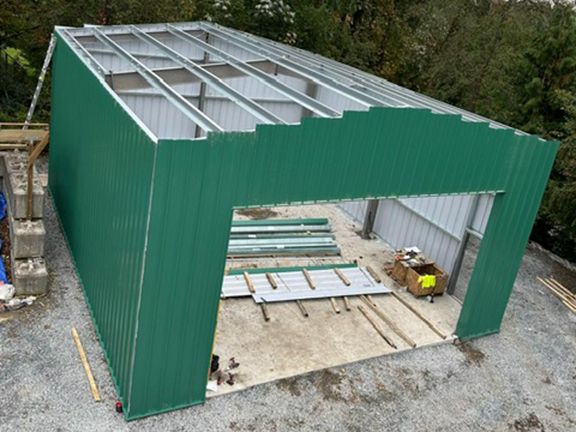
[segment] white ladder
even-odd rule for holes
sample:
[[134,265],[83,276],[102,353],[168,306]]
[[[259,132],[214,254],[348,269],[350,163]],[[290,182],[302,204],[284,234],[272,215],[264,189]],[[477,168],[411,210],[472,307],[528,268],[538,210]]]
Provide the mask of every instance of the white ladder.
[[22,130],[28,129],[32,119],[38,99],[40,95],[43,85],[46,73],[51,61],[52,56],[55,48],[56,42],[56,38],[52,33],[50,40],[49,45],[45,59],[39,76],[37,85],[24,123]]

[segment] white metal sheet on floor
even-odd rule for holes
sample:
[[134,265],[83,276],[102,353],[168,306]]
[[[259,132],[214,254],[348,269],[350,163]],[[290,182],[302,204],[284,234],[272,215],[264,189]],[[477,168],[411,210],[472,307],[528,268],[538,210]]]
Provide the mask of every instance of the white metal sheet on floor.
[[[348,268],[338,268],[351,284],[347,286],[340,278],[333,269],[309,270],[309,274],[315,286],[314,291],[310,286],[302,271],[276,272],[270,272],[277,285],[277,289],[273,289],[265,274],[249,274],[256,294],[253,299],[258,302],[263,300],[267,302],[284,301],[294,299],[337,297],[367,294],[384,294],[392,291],[381,283],[376,282],[364,268],[358,267],[350,267]],[[244,275],[226,275],[223,284],[221,298],[253,296],[249,290]]]

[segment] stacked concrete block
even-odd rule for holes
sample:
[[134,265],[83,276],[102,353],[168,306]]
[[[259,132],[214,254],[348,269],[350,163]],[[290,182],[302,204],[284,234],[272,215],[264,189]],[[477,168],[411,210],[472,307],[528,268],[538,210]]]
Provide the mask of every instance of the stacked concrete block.
[[46,291],[48,283],[48,274],[46,265],[43,258],[30,258],[26,259],[13,259],[13,269],[12,273],[13,277],[13,284],[17,295],[35,295],[44,294]]
[[[9,203],[15,219],[23,219],[27,217],[27,203],[28,199],[27,194],[27,174],[25,173],[17,173],[7,174],[5,183],[7,188]],[[44,192],[39,179],[37,175],[33,180],[32,218],[42,218],[43,214],[43,208]]]
[[46,233],[42,219],[30,220],[17,220],[10,216],[9,225],[10,225],[11,247],[11,253],[13,258],[17,259],[42,257],[44,254],[44,242]]
[[27,154],[19,152],[3,153],[0,171],[3,176],[4,193],[8,204],[8,218],[10,230],[12,266],[12,281],[16,291],[16,295],[37,295],[46,293],[48,282],[48,276],[46,264],[43,258],[46,233],[42,219],[44,202],[44,191],[35,167],[33,171],[33,186],[32,219],[27,219]]

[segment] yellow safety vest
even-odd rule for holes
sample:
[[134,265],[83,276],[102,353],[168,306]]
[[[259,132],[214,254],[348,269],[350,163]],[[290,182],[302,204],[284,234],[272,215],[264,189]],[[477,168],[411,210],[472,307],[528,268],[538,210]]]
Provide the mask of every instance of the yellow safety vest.
[[418,283],[421,283],[422,288],[434,288],[436,284],[436,276],[434,275],[423,275],[418,278]]

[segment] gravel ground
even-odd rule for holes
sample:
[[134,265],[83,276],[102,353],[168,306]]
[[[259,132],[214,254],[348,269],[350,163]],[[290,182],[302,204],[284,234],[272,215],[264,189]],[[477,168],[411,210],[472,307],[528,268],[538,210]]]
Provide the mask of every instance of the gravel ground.
[[[241,392],[215,398],[203,405],[128,423],[114,411],[115,393],[102,351],[97,340],[69,253],[52,207],[47,205],[47,260],[50,271],[50,294],[29,308],[0,316],[0,431],[109,431],[142,430],[159,431],[346,431],[561,431],[576,430],[576,362],[576,319],[546,290],[535,281],[535,275],[554,276],[573,287],[576,276],[536,247],[528,247],[500,334],[479,339],[459,347],[451,345],[428,347],[263,385]],[[93,401],[69,331],[76,325],[84,344],[103,398],[101,404]]]

